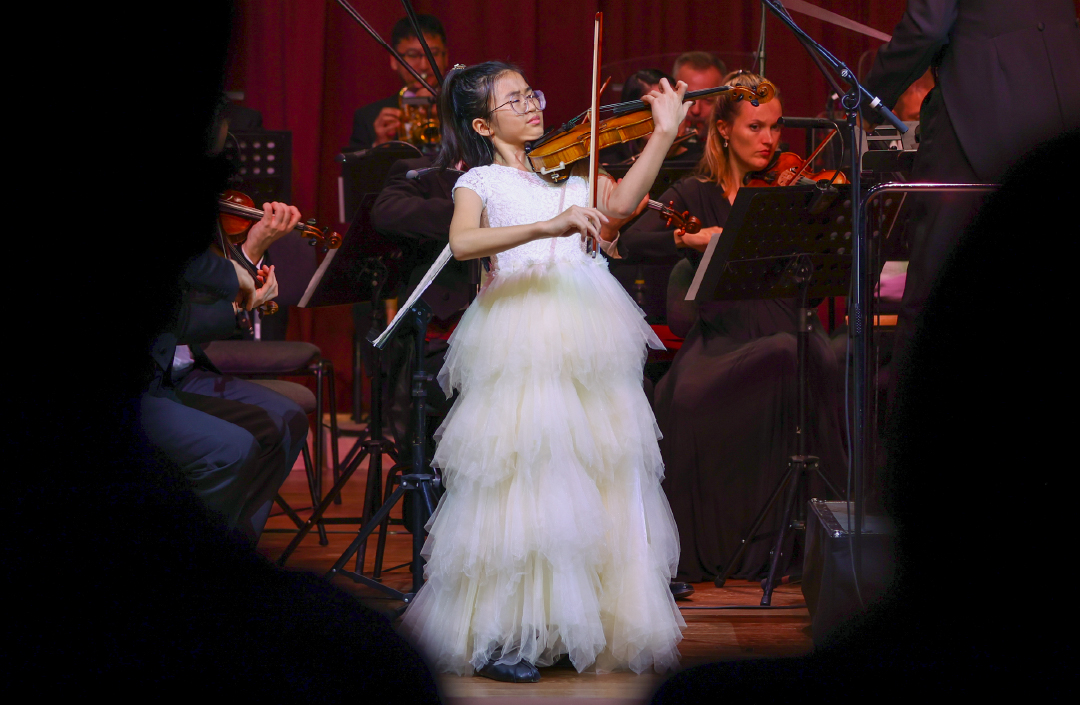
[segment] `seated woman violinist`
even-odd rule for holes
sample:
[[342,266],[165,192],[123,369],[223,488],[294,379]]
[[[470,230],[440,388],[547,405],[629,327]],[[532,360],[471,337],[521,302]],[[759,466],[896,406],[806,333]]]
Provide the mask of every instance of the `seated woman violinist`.
[[[726,93],[716,97],[704,153],[697,174],[675,184],[659,199],[700,218],[703,228],[693,235],[667,227],[662,216],[651,210],[621,236],[619,251],[626,259],[642,261],[676,261],[684,257],[690,261],[675,267],[669,287],[668,322],[686,341],[656,388],[653,407],[663,436],[660,446],[667,472],[664,485],[678,525],[682,548],[678,579],[694,582],[715,577],[727,567],[755,516],[786,470],[796,415],[796,301],[779,299],[682,303],[694,267],[714,234],[721,233],[738,191],[747,176],[769,166],[780,139],[781,97],[778,90],[775,99],[757,106]],[[832,481],[843,477],[846,463],[836,411],[837,363],[816,316],[809,354],[808,446]],[[770,546],[763,540],[750,547],[732,577],[757,579],[767,572]],[[725,84],[756,88],[763,78],[745,71],[725,76]],[[811,479],[810,496],[825,496],[820,478]],[[794,175],[784,172],[776,179],[779,185],[789,184]],[[767,521],[779,523],[779,515]]]

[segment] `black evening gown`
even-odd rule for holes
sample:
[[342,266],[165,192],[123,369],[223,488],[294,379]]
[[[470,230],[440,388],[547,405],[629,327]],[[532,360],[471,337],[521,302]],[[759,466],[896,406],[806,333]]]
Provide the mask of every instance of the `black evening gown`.
[[[672,365],[655,389],[654,409],[663,438],[660,445],[667,472],[664,486],[678,526],[681,540],[680,579],[698,582],[716,577],[732,559],[756,515],[786,472],[788,457],[794,452],[797,411],[797,344],[795,334],[796,303],[794,299],[703,302],[697,305],[697,317]],[[843,492],[846,475],[846,458],[837,406],[838,365],[821,324],[815,315],[808,357],[808,452],[821,458],[821,468],[835,488]],[[724,226],[731,207],[718,185],[689,177],[668,190],[660,200],[699,217],[705,227]],[[736,578],[759,579],[768,572],[769,555],[780,521],[779,501],[733,574]],[[634,225],[635,235],[671,240],[671,231],[653,211]],[[826,498],[825,484],[815,475],[809,483],[809,497]],[[792,568],[793,540],[788,539],[783,570]],[[686,250],[695,265],[701,256],[695,251]]]

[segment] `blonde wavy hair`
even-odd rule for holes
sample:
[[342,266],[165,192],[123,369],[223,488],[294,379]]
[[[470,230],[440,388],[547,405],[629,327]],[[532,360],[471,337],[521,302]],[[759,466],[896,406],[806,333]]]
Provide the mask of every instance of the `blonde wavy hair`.
[[[733,124],[740,102],[732,93],[722,93],[714,99],[704,153],[697,167],[696,176],[703,181],[716,183],[722,186],[728,195],[739,186],[733,183],[728,148],[724,146],[722,137],[719,131],[718,123],[721,119],[729,124]],[[757,88],[765,78],[761,76],[744,70],[739,70],[726,75],[723,80],[724,85],[742,86],[750,88]],[[781,101],[780,90],[777,88],[774,100]]]

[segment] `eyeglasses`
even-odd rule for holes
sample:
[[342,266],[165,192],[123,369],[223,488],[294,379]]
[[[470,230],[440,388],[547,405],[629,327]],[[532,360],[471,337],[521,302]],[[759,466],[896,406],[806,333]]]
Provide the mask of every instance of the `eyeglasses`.
[[546,100],[543,92],[536,89],[533,93],[525,96],[508,101],[498,106],[491,111],[492,113],[509,104],[513,112],[519,115],[523,115],[528,113],[530,109],[530,103],[535,106],[538,111],[543,111],[546,106]]
[[[411,49],[403,52],[399,52],[402,57],[409,61],[418,61],[427,57],[422,50]],[[446,50],[436,47],[432,47],[431,52],[434,57],[440,57],[446,54]]]

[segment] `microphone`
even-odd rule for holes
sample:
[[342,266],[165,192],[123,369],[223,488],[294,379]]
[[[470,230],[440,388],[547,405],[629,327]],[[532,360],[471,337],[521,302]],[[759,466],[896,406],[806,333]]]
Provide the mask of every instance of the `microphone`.
[[[425,174],[434,171],[441,171],[440,167],[429,167],[425,168],[417,169],[406,171],[405,178],[414,180]],[[454,173],[460,176],[466,172],[454,169],[448,168],[445,171]]]
[[779,121],[782,125],[793,128],[800,129],[840,129],[842,126],[835,121],[823,118],[781,117]]
[[884,117],[886,121],[893,125],[901,134],[906,133],[909,129],[906,124],[902,121],[881,101],[880,97],[874,97],[873,101],[869,103],[869,108]]

